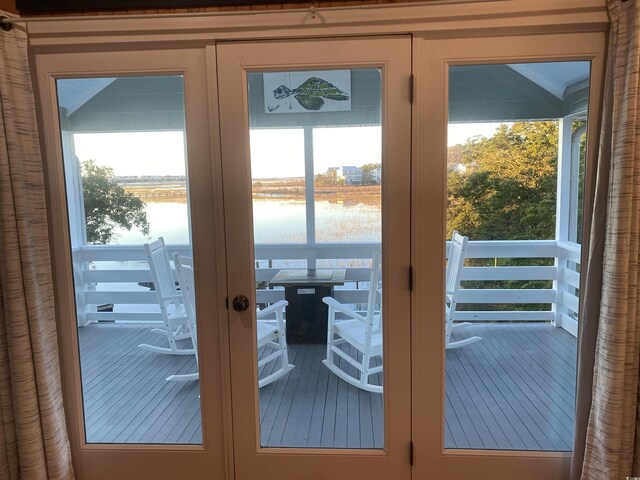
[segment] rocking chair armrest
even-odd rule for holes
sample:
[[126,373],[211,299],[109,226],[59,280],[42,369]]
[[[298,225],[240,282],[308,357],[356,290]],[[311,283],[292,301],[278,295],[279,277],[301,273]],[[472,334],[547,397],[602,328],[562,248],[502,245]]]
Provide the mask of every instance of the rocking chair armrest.
[[281,300],[265,308],[258,311],[258,316],[264,316],[282,309],[286,307],[289,303],[285,300]]
[[354,319],[367,323],[367,319],[350,308],[334,299],[333,297],[323,297],[323,302],[336,311],[344,314]]

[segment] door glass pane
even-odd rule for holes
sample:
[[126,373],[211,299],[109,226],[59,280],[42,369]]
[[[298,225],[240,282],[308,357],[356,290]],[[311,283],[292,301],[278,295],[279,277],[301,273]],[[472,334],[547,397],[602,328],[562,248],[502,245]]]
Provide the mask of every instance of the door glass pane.
[[[179,263],[191,263],[190,225],[186,160],[184,94],[182,75],[164,76],[64,79],[57,80],[57,86],[75,288],[86,441],[92,443],[200,444],[202,435],[195,341],[195,316],[190,310],[193,290],[184,287],[191,271],[188,265],[183,270],[186,276],[176,276],[174,254],[179,254]],[[151,243],[149,257],[144,245]]]
[[379,69],[248,73],[256,280],[258,349],[257,353],[261,446],[268,447],[383,448],[381,293],[381,192],[382,188],[381,147],[381,77]]
[[445,448],[553,451],[571,451],[573,440],[579,291],[584,154],[590,62],[558,62],[546,63],[458,66],[449,67],[448,177],[446,339],[446,389]]

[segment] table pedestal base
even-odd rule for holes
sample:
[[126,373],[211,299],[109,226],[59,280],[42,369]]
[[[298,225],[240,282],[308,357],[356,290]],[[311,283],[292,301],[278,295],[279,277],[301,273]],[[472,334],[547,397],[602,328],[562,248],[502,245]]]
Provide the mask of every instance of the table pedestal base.
[[328,306],[322,301],[322,297],[333,296],[333,287],[327,286],[293,286],[285,286],[285,298],[288,303],[286,310],[286,337],[288,343],[301,343],[322,344],[327,342]]

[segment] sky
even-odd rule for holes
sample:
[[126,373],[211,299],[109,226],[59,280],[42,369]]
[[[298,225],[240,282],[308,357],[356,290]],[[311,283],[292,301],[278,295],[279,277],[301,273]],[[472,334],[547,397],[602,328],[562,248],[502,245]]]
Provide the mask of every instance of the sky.
[[98,165],[112,167],[116,176],[163,175],[185,175],[185,155],[183,131],[166,131],[162,132],[142,132],[74,134],[75,153],[81,162],[90,159],[95,160]]
[[457,144],[464,144],[468,138],[479,135],[489,138],[493,135],[498,127],[504,123],[459,123],[457,124],[448,124],[447,140],[447,144],[449,147]]
[[[318,128],[314,130],[314,174],[325,173],[329,167],[346,166],[361,166],[368,163],[380,163],[381,155],[381,127],[352,127],[350,128]],[[304,138],[302,129],[288,130],[262,130],[252,130],[250,137],[252,172],[253,178],[300,177],[304,176]]]
[[[169,175],[185,175],[185,157],[184,136],[182,131],[163,132],[91,133],[74,135],[76,156],[82,161],[93,159],[100,165],[112,167],[116,176]],[[314,130],[314,159],[315,173],[325,173],[328,168],[347,165],[360,166],[367,163],[379,163],[381,155],[381,127],[351,127],[347,128],[318,128]],[[252,130],[250,136],[252,171],[253,178],[304,177],[304,141],[302,129],[272,129],[268,130]],[[500,123],[475,124],[449,124],[447,146],[463,143],[469,138],[476,135],[491,136]]]

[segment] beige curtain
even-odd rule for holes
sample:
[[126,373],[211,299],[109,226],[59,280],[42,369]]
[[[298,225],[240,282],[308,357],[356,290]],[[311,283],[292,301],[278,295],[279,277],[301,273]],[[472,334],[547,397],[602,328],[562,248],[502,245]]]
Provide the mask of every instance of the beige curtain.
[[575,451],[571,477],[591,480],[624,479],[630,476],[640,476],[640,413],[639,409],[640,317],[639,249],[640,241],[640,0],[608,0],[611,26],[596,193],[586,285],[583,322],[581,336]]
[[[0,31],[0,478],[9,480],[54,479],[73,479],[73,473],[62,399],[56,333],[42,167],[36,125],[33,95],[28,67],[26,33],[22,27],[17,26],[10,31]],[[1,16],[11,16],[0,11]]]

